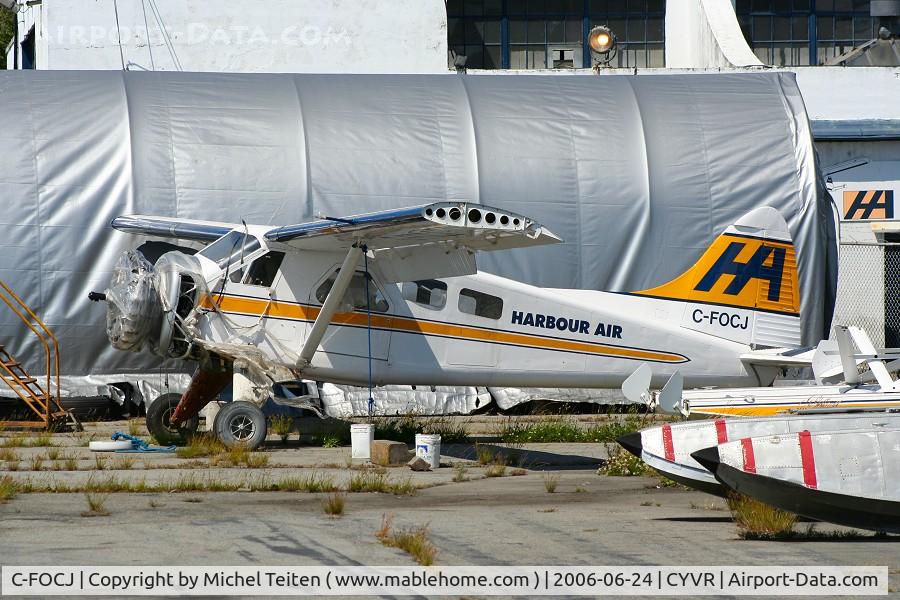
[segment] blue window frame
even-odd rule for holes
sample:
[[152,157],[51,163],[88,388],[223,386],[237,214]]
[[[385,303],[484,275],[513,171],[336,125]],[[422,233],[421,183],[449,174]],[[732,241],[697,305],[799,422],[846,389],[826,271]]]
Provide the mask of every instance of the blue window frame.
[[764,63],[779,66],[796,66],[821,64],[875,37],[878,19],[870,16],[870,0],[736,0],[736,12],[741,28],[748,43],[755,53]]
[[520,69],[591,67],[591,54],[584,41],[591,27],[602,24],[610,26],[619,40],[619,53],[612,63],[612,67],[664,67],[664,28],[665,0],[447,0],[449,48],[457,54],[467,56],[467,68],[484,69],[507,68]]

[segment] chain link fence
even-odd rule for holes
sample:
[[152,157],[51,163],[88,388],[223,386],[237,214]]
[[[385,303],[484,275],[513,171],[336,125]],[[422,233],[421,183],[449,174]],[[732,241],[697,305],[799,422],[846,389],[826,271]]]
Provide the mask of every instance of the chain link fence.
[[900,347],[900,295],[897,290],[900,285],[900,243],[841,243],[839,250],[839,269],[837,298],[833,323],[837,325],[853,325],[864,329],[877,347]]

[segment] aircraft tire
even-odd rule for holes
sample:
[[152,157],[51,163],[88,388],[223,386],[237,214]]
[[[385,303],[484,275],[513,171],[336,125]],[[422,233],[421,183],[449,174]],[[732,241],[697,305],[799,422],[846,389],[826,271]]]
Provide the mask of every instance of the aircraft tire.
[[262,410],[252,403],[243,401],[233,401],[223,406],[216,416],[213,428],[217,437],[226,447],[231,448],[238,445],[242,445],[251,451],[260,447],[266,439],[267,431],[267,422]]
[[183,444],[187,442],[189,437],[195,433],[199,426],[199,415],[195,415],[177,427],[171,425],[169,420],[181,398],[181,394],[175,393],[167,393],[159,396],[147,407],[146,416],[146,425],[148,430],[160,444]]

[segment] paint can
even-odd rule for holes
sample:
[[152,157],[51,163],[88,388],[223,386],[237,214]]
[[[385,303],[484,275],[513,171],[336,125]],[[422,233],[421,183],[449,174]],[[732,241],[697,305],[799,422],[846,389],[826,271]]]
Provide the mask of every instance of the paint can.
[[433,470],[440,467],[440,454],[441,436],[434,434],[416,434],[415,439],[415,446],[416,456],[420,457],[430,464]]
[[374,440],[374,435],[375,429],[373,424],[351,424],[351,459],[370,459],[371,445]]

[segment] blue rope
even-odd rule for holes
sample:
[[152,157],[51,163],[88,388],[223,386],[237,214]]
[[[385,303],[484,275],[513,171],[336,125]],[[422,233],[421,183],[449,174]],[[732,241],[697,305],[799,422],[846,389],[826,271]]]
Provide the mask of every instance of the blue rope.
[[368,390],[369,394],[368,403],[368,415],[372,418],[374,411],[374,406],[372,374],[372,344],[371,321],[371,302],[368,264],[367,247],[363,245],[365,274],[367,322],[368,362]]
[[115,432],[111,438],[114,441],[123,440],[128,440],[132,442],[132,450],[117,450],[114,452],[123,453],[132,453],[136,452],[143,453],[174,453],[177,447],[173,445],[166,447],[153,447],[143,440],[139,438],[120,432]]

